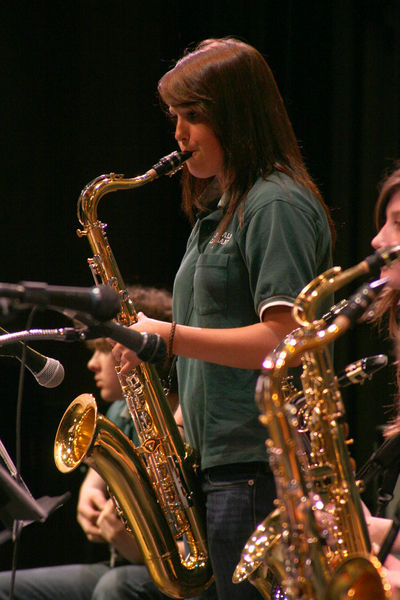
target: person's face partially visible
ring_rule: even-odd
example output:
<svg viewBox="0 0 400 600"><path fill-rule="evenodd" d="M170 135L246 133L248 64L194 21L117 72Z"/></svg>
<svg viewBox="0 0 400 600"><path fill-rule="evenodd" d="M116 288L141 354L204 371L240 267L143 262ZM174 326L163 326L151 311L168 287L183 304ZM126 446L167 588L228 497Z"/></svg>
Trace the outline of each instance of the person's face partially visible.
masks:
<svg viewBox="0 0 400 600"><path fill-rule="evenodd" d="M100 347L96 349L87 364L89 370L93 372L96 385L100 390L100 394L103 400L107 402L112 402L122 398L122 393L115 367L115 361L111 352Z"/></svg>
<svg viewBox="0 0 400 600"><path fill-rule="evenodd" d="M224 153L220 142L213 130L208 124L201 120L201 116L197 113L195 107L171 107L169 109L170 114L175 123L175 137L180 147L181 151L188 151L192 152L192 157L186 161L189 171L194 177L201 178L206 178L213 177L222 178L224 165Z"/></svg>
<svg viewBox="0 0 400 600"><path fill-rule="evenodd" d="M386 209L386 219L383 226L371 242L372 247L376 250L383 248L392 244L400 244L400 192L396 192L392 197L388 203ZM381 270L382 277L389 277L390 279L388 285L393 289L400 290L400 262L396 262L389 268L385 268Z"/></svg>

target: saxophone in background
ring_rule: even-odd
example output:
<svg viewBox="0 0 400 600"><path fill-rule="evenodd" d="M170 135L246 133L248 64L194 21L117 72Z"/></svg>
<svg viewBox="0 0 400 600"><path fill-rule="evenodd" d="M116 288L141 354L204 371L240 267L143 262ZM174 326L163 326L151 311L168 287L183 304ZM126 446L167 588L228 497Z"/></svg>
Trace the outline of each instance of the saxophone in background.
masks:
<svg viewBox="0 0 400 600"><path fill-rule="evenodd" d="M128 376L121 376L119 366L116 367L126 403L140 440L140 446L136 448L119 429L103 416L98 414L94 398L88 394L82 394L71 403L60 422L55 442L54 454L57 467L63 472L72 471L83 461L99 472L107 483L118 510L122 512L128 527L135 535L150 573L156 585L168 596L179 598L193 597L208 587L213 579L206 543L204 510L196 474L195 456L191 450L183 444L155 366L148 363L142 363ZM83 189L78 201L78 218L83 228L77 235L87 237L94 255L88 260L95 282L110 285L120 296L122 308L116 320L127 327L137 321L137 314L121 275L105 233L106 226L97 217L98 203L104 195L119 190L136 188L156 179L160 175L173 175L192 154L174 152L162 159L143 175L129 179L117 174L102 175L90 183ZM183 539L188 555L182 556L178 543Z"/></svg>
<svg viewBox="0 0 400 600"><path fill-rule="evenodd" d="M384 284L384 280L364 285L349 301L329 325L324 320L316 318L322 299L360 276L371 275L400 257L400 246L382 249L355 266L342 272L341 267L334 267L316 278L302 290L295 302L293 313L299 325L263 362L263 368L256 387L256 400L261 412L260 420L268 429L267 450L277 489L277 508L256 529L245 546L233 577L236 584L248 578L266 599L307 600L382 600L391 597L390 587L383 577L380 563L373 554L346 439L345 411L328 346L360 318ZM297 414L292 402L294 391L287 382L287 368L300 359L302 364L301 379L306 408L308 437L306 448L298 429Z"/></svg>

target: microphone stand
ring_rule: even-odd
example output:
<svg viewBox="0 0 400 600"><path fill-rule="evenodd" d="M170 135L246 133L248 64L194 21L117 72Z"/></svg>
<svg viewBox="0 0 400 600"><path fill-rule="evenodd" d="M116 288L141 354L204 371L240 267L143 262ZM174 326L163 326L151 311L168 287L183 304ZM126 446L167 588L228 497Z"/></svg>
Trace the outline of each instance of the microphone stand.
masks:
<svg viewBox="0 0 400 600"><path fill-rule="evenodd" d="M48 329L33 329L10 333L5 334L0 336L0 347L19 342L23 342L27 340L31 341L50 340L69 342L84 341L91 338L87 337L88 333L87 328L79 329L71 327L64 327L66 328Z"/></svg>
<svg viewBox="0 0 400 600"><path fill-rule="evenodd" d="M371 456L358 472L356 478L363 481L366 486L377 474L382 473L382 478L381 485L378 491L378 499L377 503L376 516L384 516L384 510L393 497L394 490L400 471L400 433L391 438L387 438L375 452Z"/></svg>
<svg viewBox="0 0 400 600"><path fill-rule="evenodd" d="M64 310L63 314L83 323L87 327L81 328L68 327L53 329L31 329L12 333L8 333L0 336L0 346L27 340L51 340L67 342L80 342L101 337L107 337L111 338L137 353L140 359L146 362L159 362L164 361L167 355L167 350L165 342L158 334L141 333L136 331L132 331L127 327L114 321L100 322L89 315L85 313L78 313L75 311L70 314L68 310Z"/></svg>
<svg viewBox="0 0 400 600"><path fill-rule="evenodd" d="M387 534L382 544L377 557L381 564L383 565L392 548L394 542L396 538L400 528L400 502L396 505L396 509L393 518L392 525Z"/></svg>
<svg viewBox="0 0 400 600"><path fill-rule="evenodd" d="M385 510L387 506L393 499L393 494L397 481L400 471L400 461L399 459L393 464L391 468L387 468L383 473L381 485L378 490L378 495L376 512L376 516L385 516Z"/></svg>

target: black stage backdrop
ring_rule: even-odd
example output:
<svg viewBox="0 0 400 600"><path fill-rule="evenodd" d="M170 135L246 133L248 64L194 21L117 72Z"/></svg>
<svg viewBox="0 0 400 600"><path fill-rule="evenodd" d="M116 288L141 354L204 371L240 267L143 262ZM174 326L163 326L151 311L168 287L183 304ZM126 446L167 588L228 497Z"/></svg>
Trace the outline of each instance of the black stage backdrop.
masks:
<svg viewBox="0 0 400 600"><path fill-rule="evenodd" d="M176 146L169 126L158 105L156 82L188 45L208 37L234 35L256 46L265 55L277 79L309 167L333 213L338 232L335 262L346 269L370 253L370 240L374 232L373 210L378 180L400 155L399 107L400 103L400 16L398 0L274 1L204 1L193 4L181 1L87 0L15 2L2 11L1 57L3 146L2 156L1 281L15 283L25 279L62 285L93 286L86 260L91 251L86 240L77 238L76 200L85 184L102 173L119 172L131 176L140 174ZM82 474L60 475L53 462L53 440L61 415L75 396L83 392L96 392L85 364L89 355L83 345L42 342L33 344L41 352L59 359L65 365L66 379L56 390L42 389L28 372L25 379L22 404L22 475L35 497L60 494L71 488L74 497L44 524L32 524L22 534L18 566L22 567L89 560L95 556L74 521L77 492ZM108 226L109 239L125 281L171 287L189 229L180 209L179 175L130 192L119 192L105 197L100 203L99 216ZM373 381L345 393L356 461L361 466L379 440L379 426L387 420L393 391L391 369L377 373ZM15 461L17 395L19 370L17 360L2 358L0 364L2 403L0 437ZM362 356L390 351L390 346L376 330L361 326L339 341L336 352L336 370ZM44 310L34 316L33 326L51 328L69 324L59 315ZM26 312L1 323L12 332L26 328ZM10 568L12 547L10 542L2 545L0 569Z"/></svg>

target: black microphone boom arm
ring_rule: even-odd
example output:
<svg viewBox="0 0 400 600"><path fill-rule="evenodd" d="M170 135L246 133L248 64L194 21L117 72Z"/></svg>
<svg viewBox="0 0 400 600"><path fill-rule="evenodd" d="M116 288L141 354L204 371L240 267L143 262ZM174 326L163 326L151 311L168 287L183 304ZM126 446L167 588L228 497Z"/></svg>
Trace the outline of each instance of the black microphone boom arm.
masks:
<svg viewBox="0 0 400 600"><path fill-rule="evenodd" d="M68 342L80 342L101 337L108 337L122 344L136 353L140 359L146 362L163 362L166 358L167 354L165 341L157 334L152 334L136 331L112 321L101 322L94 319L85 313L74 313L74 317L88 327L83 328L77 328L69 327L53 329L33 329L0 335L0 348L9 344L14 344L17 342L45 340Z"/></svg>

